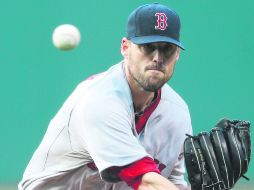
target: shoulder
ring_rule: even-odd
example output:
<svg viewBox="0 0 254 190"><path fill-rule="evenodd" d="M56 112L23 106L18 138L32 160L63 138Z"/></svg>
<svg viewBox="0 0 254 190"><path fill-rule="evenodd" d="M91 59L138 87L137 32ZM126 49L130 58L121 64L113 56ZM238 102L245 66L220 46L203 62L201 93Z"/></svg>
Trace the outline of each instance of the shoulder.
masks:
<svg viewBox="0 0 254 190"><path fill-rule="evenodd" d="M161 94L161 100L158 106L158 111L156 112L162 116L163 116L161 120L170 125L167 126L170 126L171 130L175 128L178 132L176 132L180 134L183 133L191 133L192 129L190 112L187 104L181 96L171 87L167 84L162 87ZM182 130L178 130L180 125Z"/></svg>
<svg viewBox="0 0 254 190"><path fill-rule="evenodd" d="M87 108L92 109L97 109L98 111L120 109L128 109L132 107L132 102L131 93L122 68L122 64L120 63L113 66L106 71L100 74L91 77L81 83L77 88L82 89L83 93L81 96L77 106L82 107L87 110Z"/></svg>
<svg viewBox="0 0 254 190"><path fill-rule="evenodd" d="M188 106L184 99L170 86L167 84L165 84L162 88L161 101L162 101L166 104L170 104L170 105L178 107L178 108L186 111L189 112Z"/></svg>

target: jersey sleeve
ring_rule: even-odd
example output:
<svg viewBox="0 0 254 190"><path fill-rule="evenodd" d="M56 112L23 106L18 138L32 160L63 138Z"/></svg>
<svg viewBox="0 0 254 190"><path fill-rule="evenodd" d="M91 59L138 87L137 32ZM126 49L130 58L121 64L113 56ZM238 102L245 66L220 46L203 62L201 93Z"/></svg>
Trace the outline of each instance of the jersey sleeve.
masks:
<svg viewBox="0 0 254 190"><path fill-rule="evenodd" d="M79 102L73 111L69 124L70 136L77 141L80 147L89 152L89 154L95 163L98 169L101 174L108 168L115 166L124 166L134 162L143 158L149 156L147 153L138 141L133 132L133 128L132 117L127 105L122 101L114 97L110 97L103 99L89 98L84 97ZM100 175L107 181L111 181L114 176L108 175Z"/></svg>
<svg viewBox="0 0 254 190"><path fill-rule="evenodd" d="M187 182L186 182L184 177L185 171L184 158L181 152L181 156L180 154L178 161L175 164L173 169L168 178L170 181L176 185L180 185L187 186Z"/></svg>
<svg viewBox="0 0 254 190"><path fill-rule="evenodd" d="M170 181L176 185L182 185L187 187L187 183L185 179L185 174L186 170L185 169L185 165L183 149L182 149L174 166L171 172L169 177L168 178ZM192 126L193 125L189 124L189 129L187 133L191 135L193 133L192 130Z"/></svg>

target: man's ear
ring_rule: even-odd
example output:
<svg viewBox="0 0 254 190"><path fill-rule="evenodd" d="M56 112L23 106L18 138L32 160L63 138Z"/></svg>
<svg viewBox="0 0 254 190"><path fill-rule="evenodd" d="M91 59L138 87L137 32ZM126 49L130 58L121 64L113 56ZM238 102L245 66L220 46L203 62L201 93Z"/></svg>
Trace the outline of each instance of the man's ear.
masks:
<svg viewBox="0 0 254 190"><path fill-rule="evenodd" d="M122 37L121 48L121 53L124 58L128 58L128 49L130 44L128 39L125 37L123 39Z"/></svg>
<svg viewBox="0 0 254 190"><path fill-rule="evenodd" d="M180 57L180 49L181 48L177 47L176 54L176 61L178 61Z"/></svg>

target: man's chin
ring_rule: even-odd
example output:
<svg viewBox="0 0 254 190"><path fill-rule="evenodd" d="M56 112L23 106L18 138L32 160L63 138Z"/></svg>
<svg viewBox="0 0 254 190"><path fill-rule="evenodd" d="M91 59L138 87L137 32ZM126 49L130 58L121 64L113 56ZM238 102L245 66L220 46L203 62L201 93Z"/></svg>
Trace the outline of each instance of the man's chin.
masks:
<svg viewBox="0 0 254 190"><path fill-rule="evenodd" d="M161 85L155 84L157 85L148 85L145 87L143 87L145 91L152 92L157 92L158 90L159 89L160 89L162 85Z"/></svg>

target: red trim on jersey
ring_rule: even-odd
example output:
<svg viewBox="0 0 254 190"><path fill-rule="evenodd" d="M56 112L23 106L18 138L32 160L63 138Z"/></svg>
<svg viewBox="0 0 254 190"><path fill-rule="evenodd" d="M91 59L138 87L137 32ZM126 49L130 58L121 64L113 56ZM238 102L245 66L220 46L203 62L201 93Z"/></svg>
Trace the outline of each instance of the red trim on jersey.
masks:
<svg viewBox="0 0 254 190"><path fill-rule="evenodd" d="M87 166L91 169L95 171L95 170L99 170L98 169L94 162L90 162L92 163L88 163Z"/></svg>
<svg viewBox="0 0 254 190"><path fill-rule="evenodd" d="M155 101L148 107L144 110L143 114L138 118L136 120L136 130L138 134L142 131L145 126L146 123L148 119L153 112L155 110L159 103L161 99L161 89L159 89L157 93L158 93L158 94Z"/></svg>
<svg viewBox="0 0 254 190"><path fill-rule="evenodd" d="M142 175L149 172L155 172L159 174L160 174L160 172L155 163L153 159L149 157L145 157L140 160L133 163L127 166L121 168L121 169L118 174L118 177L124 181L135 190L137 190L141 182Z"/></svg>

